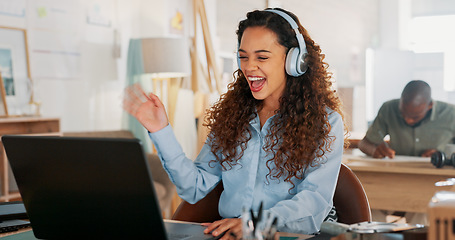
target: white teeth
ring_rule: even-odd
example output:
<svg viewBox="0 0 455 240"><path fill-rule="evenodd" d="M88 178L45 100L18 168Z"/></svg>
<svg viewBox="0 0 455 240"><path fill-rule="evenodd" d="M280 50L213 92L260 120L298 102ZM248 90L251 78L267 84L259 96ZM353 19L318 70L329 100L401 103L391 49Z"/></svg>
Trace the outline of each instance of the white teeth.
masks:
<svg viewBox="0 0 455 240"><path fill-rule="evenodd" d="M250 77L249 80L251 81L255 81L262 80L265 78L257 77Z"/></svg>

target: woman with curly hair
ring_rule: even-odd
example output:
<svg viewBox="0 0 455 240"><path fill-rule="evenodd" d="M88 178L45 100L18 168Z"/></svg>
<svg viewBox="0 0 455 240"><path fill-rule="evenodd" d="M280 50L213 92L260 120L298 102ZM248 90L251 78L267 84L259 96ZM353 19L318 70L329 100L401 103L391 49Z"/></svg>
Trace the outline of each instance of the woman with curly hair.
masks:
<svg viewBox="0 0 455 240"><path fill-rule="evenodd" d="M157 149L163 165L174 183L181 198L191 203L195 203L207 195L221 180L224 187L219 204L219 212L223 219L206 225L206 232L216 236L227 231L222 239L242 236L241 209L257 209L262 202L265 213L278 217L278 231L312 234L318 232L321 224L332 208L332 200L340 167L344 142L344 129L339 100L332 89L331 78L319 46L312 40L295 15L282 9L267 9L249 12L246 19L240 22L237 30L239 70L234 73L235 81L228 86L228 90L208 111L205 122L210 134L195 162L186 158L170 127L164 108L157 96L151 93L147 95L135 86L126 91L124 108L141 122L148 131Z"/></svg>

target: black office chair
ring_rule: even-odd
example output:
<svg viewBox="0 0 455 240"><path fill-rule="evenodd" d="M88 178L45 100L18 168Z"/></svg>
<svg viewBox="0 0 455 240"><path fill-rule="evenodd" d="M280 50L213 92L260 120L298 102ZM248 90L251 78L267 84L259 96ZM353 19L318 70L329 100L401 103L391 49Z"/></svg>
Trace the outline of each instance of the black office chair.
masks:
<svg viewBox="0 0 455 240"><path fill-rule="evenodd" d="M352 170L344 164L341 164L339 176L334 196L334 205L337 211L338 218L338 222L348 224L350 224L367 221L371 221L371 211L367 197L362 185L357 177ZM212 222L221 219L218 210L218 206L219 198L223 190L223 186L221 181L207 196L195 204L191 204L185 201L182 201L172 217L173 220L177 220L195 222Z"/></svg>

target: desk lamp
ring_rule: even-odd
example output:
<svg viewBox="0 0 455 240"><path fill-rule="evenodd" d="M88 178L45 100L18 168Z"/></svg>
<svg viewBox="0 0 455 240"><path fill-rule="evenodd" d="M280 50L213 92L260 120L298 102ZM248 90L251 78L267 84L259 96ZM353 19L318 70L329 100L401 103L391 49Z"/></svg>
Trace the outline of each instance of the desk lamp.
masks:
<svg viewBox="0 0 455 240"><path fill-rule="evenodd" d="M180 38L146 38L141 39L142 45L142 55L145 77L150 79L153 84L153 92L160 97L166 107L171 124L174 124L174 114L178 92L182 83L182 79L190 75L189 47L185 43L184 39Z"/></svg>

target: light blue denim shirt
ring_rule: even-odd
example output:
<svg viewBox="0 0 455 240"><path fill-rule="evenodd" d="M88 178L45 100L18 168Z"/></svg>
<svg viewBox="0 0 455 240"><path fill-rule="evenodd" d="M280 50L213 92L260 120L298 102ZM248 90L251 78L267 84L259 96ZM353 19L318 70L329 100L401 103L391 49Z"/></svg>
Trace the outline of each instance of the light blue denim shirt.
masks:
<svg viewBox="0 0 455 240"><path fill-rule="evenodd" d="M224 191L220 197L219 208L220 215L225 218L233 218L240 217L243 209L258 209L262 200L266 215L270 213L278 217L278 230L280 231L310 234L318 232L321 224L333 205L333 197L342 157L344 138L342 117L336 112L331 112L328 118L331 127L330 135L335 137L329 152L326 152L322 160L323 164L313 167L308 167L304 172L303 180L293 179L296 187L289 191L292 185L282 180L265 179L269 171L266 166L267 156L263 148L264 140L271 123L270 117L261 129L258 117L249 122L252 135L242 158L231 169L223 171L219 163L209 162L215 158L206 142L195 161L187 158L176 138L170 125L155 133L149 134L157 150L163 165L176 187L180 197L190 203L194 203L201 199L214 188L219 181L223 179Z"/></svg>

